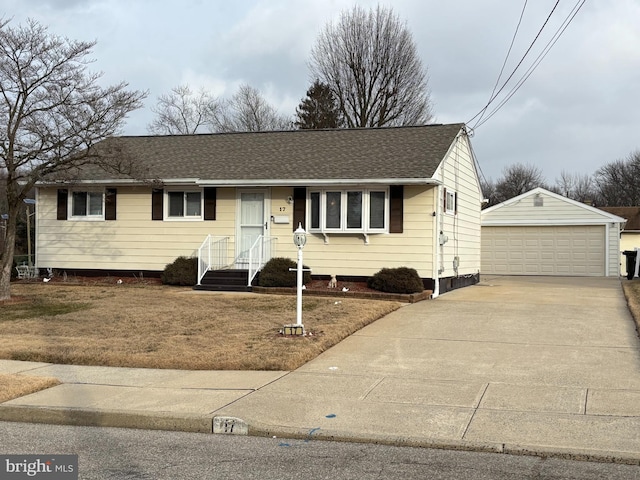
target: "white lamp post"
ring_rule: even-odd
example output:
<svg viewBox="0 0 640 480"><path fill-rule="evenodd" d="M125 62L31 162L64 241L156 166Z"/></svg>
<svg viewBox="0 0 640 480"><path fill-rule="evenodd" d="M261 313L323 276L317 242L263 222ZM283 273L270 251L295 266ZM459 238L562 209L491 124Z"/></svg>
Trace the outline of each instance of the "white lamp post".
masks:
<svg viewBox="0 0 640 480"><path fill-rule="evenodd" d="M27 198L22 200L27 206L26 210L27 230L27 237L28 243L27 241L28 251L28 265L30 269L33 266L31 258L31 236L30 217L36 213L30 213L29 208L30 205L36 205L36 200Z"/></svg>
<svg viewBox="0 0 640 480"><path fill-rule="evenodd" d="M303 274L303 257L302 250L306 243L307 238L306 233L300 222L299 227L294 231L293 238L294 243L298 249L297 258L297 316L296 325L302 327L302 296Z"/></svg>

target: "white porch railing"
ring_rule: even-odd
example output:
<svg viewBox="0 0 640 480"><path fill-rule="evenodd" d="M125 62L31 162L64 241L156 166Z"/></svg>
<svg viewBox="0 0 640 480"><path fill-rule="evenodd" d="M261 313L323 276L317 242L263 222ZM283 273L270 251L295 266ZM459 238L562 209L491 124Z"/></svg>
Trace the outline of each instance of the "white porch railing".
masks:
<svg viewBox="0 0 640 480"><path fill-rule="evenodd" d="M219 237L208 235L198 250L198 280L197 285L201 285L201 280L209 269L220 269L229 265L228 258L228 243L229 237Z"/></svg>
<svg viewBox="0 0 640 480"><path fill-rule="evenodd" d="M251 286L253 280L258 272L276 253L277 241L277 237L264 236L260 235L256 240L249 250L248 277L248 286Z"/></svg>

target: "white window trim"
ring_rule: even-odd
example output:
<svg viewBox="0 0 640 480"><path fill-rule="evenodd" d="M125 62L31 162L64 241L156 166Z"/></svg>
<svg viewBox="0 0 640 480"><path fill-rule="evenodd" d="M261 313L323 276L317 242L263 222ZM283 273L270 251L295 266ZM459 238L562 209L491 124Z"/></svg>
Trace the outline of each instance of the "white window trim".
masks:
<svg viewBox="0 0 640 480"><path fill-rule="evenodd" d="M67 207L68 217L67 215L68 220L73 221L88 222L105 221L105 189L75 189L69 191L68 198L69 198ZM101 215L73 215L74 197L73 193L100 193L102 198Z"/></svg>
<svg viewBox="0 0 640 480"><path fill-rule="evenodd" d="M337 188L308 189L307 196L307 205L308 231L313 233L332 234L364 234L365 236L369 234L382 234L389 233L390 213L390 199L388 187L364 187L360 186L346 187L341 186ZM347 228L347 192L362 192L362 228ZM325 209L327 192L341 192L341 201L340 218L341 224L340 228L326 228L326 214ZM384 201L385 209L384 228L372 228L369 226L370 218L370 192L384 192L385 196ZM311 215L312 211L311 194L319 192L319 214L320 224L319 228L311 228Z"/></svg>
<svg viewBox="0 0 640 480"><path fill-rule="evenodd" d="M195 188L182 188L177 187L173 188L165 188L163 194L163 216L165 221L188 222L203 221L204 217L204 194L203 189ZM184 215L179 217L175 216L169 216L169 192L196 193L200 194L200 216L188 216ZM186 213L186 204L184 204L185 211Z"/></svg>

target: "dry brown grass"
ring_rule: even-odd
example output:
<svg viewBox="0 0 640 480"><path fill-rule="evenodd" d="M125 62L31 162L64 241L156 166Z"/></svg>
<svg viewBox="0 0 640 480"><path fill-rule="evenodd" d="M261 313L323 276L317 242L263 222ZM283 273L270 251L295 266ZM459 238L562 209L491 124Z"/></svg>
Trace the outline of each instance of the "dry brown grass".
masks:
<svg viewBox="0 0 640 480"><path fill-rule="evenodd" d="M622 285L629 309L635 321L637 330L640 334L640 279L636 279L628 281L623 280Z"/></svg>
<svg viewBox="0 0 640 480"><path fill-rule="evenodd" d="M10 374L0 374L0 403L4 402L48 388L61 384L58 379L47 377L35 377Z"/></svg>
<svg viewBox="0 0 640 480"><path fill-rule="evenodd" d="M285 324L295 323L295 296L216 294L197 293L185 288L148 285L69 286L62 284L13 284L12 295L25 301L0 305L0 358L66 364L120 366L154 368L230 370L292 370L304 364L357 330L399 307L400 303L368 300L305 297L303 304L303 322L311 337L284 337L278 333Z"/></svg>

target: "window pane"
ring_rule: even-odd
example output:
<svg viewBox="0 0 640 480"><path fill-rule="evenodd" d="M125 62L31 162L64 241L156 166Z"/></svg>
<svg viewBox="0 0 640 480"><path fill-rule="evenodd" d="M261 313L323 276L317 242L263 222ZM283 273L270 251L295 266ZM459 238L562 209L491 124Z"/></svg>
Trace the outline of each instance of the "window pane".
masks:
<svg viewBox="0 0 640 480"><path fill-rule="evenodd" d="M89 215L102 216L102 197L103 197L101 192L88 192Z"/></svg>
<svg viewBox="0 0 640 480"><path fill-rule="evenodd" d="M385 191L377 191L375 192L370 192L370 212L369 227L372 229L385 229Z"/></svg>
<svg viewBox="0 0 640 480"><path fill-rule="evenodd" d="M186 206L187 216L201 216L201 199L200 192L186 192Z"/></svg>
<svg viewBox="0 0 640 480"><path fill-rule="evenodd" d="M362 191L348 191L347 194L347 228L362 229Z"/></svg>
<svg viewBox="0 0 640 480"><path fill-rule="evenodd" d="M169 210L168 215L171 217L180 217L184 216L184 192L168 192L169 206Z"/></svg>
<svg viewBox="0 0 640 480"><path fill-rule="evenodd" d="M87 216L87 192L73 192L72 197L72 216Z"/></svg>
<svg viewBox="0 0 640 480"><path fill-rule="evenodd" d="M340 215L341 211L341 192L326 192L326 228L339 229L341 226L341 219Z"/></svg>
<svg viewBox="0 0 640 480"><path fill-rule="evenodd" d="M320 229L320 192L310 192L311 210L311 223L310 228L315 229Z"/></svg>

